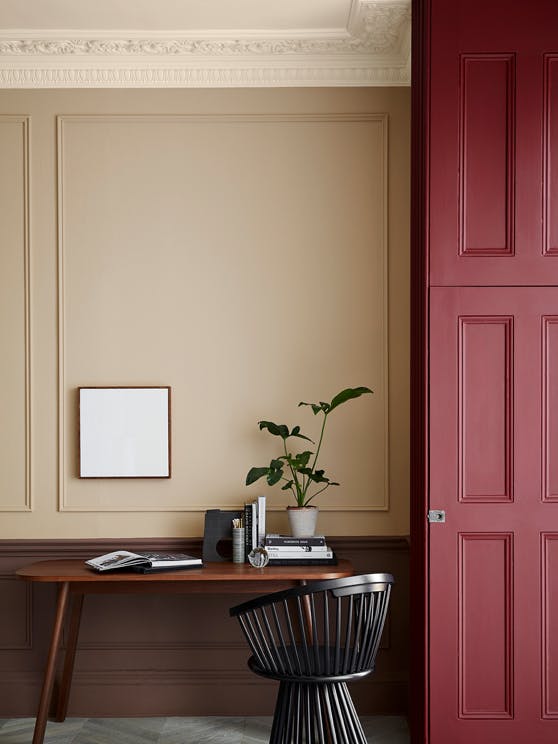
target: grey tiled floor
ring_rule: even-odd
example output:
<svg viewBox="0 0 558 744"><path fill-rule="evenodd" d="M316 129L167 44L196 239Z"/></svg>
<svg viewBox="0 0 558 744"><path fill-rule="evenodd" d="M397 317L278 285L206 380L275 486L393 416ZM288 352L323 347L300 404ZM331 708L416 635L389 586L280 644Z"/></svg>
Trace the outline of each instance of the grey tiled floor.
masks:
<svg viewBox="0 0 558 744"><path fill-rule="evenodd" d="M271 717L218 717L190 718L171 717L167 718L119 718L103 719L99 718L85 719L69 718L63 723L48 722L45 744L268 744L271 727ZM369 744L409 744L408 728L404 717L361 717ZM18 719L0 720L0 744L30 744L35 719Z"/></svg>

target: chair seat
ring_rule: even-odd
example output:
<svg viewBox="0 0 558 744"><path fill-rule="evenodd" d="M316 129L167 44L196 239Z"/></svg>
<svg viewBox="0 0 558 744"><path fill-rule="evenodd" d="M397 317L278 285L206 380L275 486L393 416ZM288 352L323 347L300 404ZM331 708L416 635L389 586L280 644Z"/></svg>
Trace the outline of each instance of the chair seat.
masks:
<svg viewBox="0 0 558 744"><path fill-rule="evenodd" d="M305 659L305 649L301 644L295 647L289 646L280 650L282 663L285 671L275 671L261 666L254 655L249 658L248 665L253 672L263 677L280 681L307 683L347 682L364 678L374 671L374 665L367 669L342 673L334 673L336 662L336 651L334 647L321 647L312 649L312 657Z"/></svg>

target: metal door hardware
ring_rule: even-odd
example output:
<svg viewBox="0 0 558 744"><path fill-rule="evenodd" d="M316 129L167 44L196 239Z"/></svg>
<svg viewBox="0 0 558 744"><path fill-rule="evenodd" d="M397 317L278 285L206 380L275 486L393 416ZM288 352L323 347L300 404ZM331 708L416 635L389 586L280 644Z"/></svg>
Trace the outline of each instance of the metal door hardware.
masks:
<svg viewBox="0 0 558 744"><path fill-rule="evenodd" d="M446 514L444 510L428 510L428 521L431 523L445 523L446 519Z"/></svg>

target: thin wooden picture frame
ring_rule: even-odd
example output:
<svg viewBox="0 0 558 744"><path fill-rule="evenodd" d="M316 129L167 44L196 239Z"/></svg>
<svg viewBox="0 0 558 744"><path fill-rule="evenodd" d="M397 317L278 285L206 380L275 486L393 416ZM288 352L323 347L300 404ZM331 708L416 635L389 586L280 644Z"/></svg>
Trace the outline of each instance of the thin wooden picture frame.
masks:
<svg viewBox="0 0 558 744"><path fill-rule="evenodd" d="M85 479L108 478L171 478L171 386L78 386L78 442L79 478Z"/></svg>

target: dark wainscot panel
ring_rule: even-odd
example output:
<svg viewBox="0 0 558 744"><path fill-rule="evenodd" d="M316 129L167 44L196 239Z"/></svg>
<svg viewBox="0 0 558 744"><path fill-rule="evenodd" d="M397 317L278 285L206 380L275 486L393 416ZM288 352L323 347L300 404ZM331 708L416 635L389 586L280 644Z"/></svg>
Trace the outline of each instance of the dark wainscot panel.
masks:
<svg viewBox="0 0 558 744"><path fill-rule="evenodd" d="M85 602L69 708L69 716L204 715L271 715L277 686L255 676L246 668L247 650L238 627L228 616L228 607L246 599L246 595L236 597L205 594L188 596L88 596ZM53 558L89 558L118 548L183 551L201 555L201 539L160 539L92 540L2 540L0 548L0 718L35 715L54 611L55 589L49 586L30 586L16 579L13 572L28 563ZM361 715L406 713L407 709L409 638L409 540L398 537L337 537L329 540L339 556L351 560L357 573L392 572L397 580L375 675L353 686L352 694Z"/></svg>

